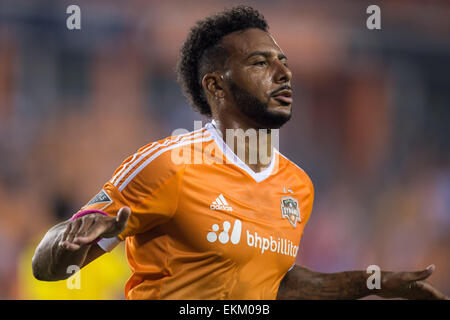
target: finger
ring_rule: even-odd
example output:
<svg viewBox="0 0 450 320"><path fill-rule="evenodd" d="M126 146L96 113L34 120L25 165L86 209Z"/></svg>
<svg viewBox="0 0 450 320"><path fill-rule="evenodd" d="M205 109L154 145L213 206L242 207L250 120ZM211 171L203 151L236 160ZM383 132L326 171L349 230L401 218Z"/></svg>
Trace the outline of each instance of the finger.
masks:
<svg viewBox="0 0 450 320"><path fill-rule="evenodd" d="M80 226L81 226L81 219L77 219L72 222L72 224L71 229L67 236L66 241L72 243L74 238L78 231Z"/></svg>
<svg viewBox="0 0 450 320"><path fill-rule="evenodd" d="M72 223L69 223L66 228L63 235L61 240L60 241L59 245L65 249L72 251L78 250L79 248L79 246L73 244L66 240L69 234L72 229Z"/></svg>
<svg viewBox="0 0 450 320"><path fill-rule="evenodd" d="M67 236L71 229L71 225L73 224L69 223L66 227L66 228L60 241L61 246L62 244L67 238Z"/></svg>
<svg viewBox="0 0 450 320"><path fill-rule="evenodd" d="M96 223L94 222L90 228L86 233L84 236L78 236L76 240L76 244L81 245L87 244L95 240L101 235L104 233L107 227L104 223Z"/></svg>
<svg viewBox="0 0 450 320"><path fill-rule="evenodd" d="M129 218L131 214L131 209L128 207L122 207L119 211L114 221L107 230L103 236L103 237L108 238L114 237L115 236L121 233L125 228L127 224Z"/></svg>
<svg viewBox="0 0 450 320"><path fill-rule="evenodd" d="M80 249L81 246L77 244L73 243L71 243L66 240L67 241L62 242L61 245L63 247L67 250L71 251L75 251L79 249Z"/></svg>
<svg viewBox="0 0 450 320"><path fill-rule="evenodd" d="M435 268L436 267L432 264L425 269L421 271L413 272L405 272L403 275L403 280L408 281L416 281L423 280L429 277L433 272Z"/></svg>
<svg viewBox="0 0 450 320"><path fill-rule="evenodd" d="M90 228L91 228L95 221L94 217L87 217L85 218L84 218L80 227L74 239L73 238L73 243L77 243L77 239L80 237L83 237L87 235Z"/></svg>
<svg viewBox="0 0 450 320"><path fill-rule="evenodd" d="M116 219L117 225L120 229L121 228L125 227L131 214L131 209L128 207L122 207L119 211Z"/></svg>
<svg viewBox="0 0 450 320"><path fill-rule="evenodd" d="M435 288L429 283L425 281L417 281L412 283L405 298L409 299L420 300L448 300L449 298L441 292Z"/></svg>

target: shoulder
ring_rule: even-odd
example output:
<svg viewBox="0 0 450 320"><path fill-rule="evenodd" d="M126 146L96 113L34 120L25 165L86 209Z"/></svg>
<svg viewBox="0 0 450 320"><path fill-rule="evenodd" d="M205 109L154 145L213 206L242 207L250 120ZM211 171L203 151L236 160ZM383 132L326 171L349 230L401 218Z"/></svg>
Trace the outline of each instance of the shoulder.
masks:
<svg viewBox="0 0 450 320"><path fill-rule="evenodd" d="M132 181L141 181L147 184L159 184L176 174L185 167L187 161L180 161L180 150L190 149L193 144L207 140L209 135L204 127L201 129L185 133L170 136L165 138L148 144L138 149L138 151L124 160L120 166L115 172L110 182L121 191Z"/></svg>
<svg viewBox="0 0 450 320"><path fill-rule="evenodd" d="M313 183L311 179L304 169L303 169L297 164L292 161L276 149L275 150L277 154L278 152L280 164L281 166L285 166L287 170L291 172L296 176L304 183L309 187L311 192L314 193L314 187Z"/></svg>

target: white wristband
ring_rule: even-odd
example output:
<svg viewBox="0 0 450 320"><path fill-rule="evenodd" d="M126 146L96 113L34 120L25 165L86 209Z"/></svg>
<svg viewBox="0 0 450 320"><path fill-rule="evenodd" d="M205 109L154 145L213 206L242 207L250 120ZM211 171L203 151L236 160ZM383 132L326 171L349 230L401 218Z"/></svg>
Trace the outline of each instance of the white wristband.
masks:
<svg viewBox="0 0 450 320"><path fill-rule="evenodd" d="M121 241L118 237L114 237L112 238L103 238L97 243L105 252L109 252L117 246L122 240Z"/></svg>

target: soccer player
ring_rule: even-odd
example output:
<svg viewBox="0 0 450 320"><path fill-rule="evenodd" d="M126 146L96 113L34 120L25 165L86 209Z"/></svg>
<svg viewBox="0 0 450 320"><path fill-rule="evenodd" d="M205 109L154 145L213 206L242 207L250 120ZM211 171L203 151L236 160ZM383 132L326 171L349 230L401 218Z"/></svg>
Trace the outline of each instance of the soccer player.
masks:
<svg viewBox="0 0 450 320"><path fill-rule="evenodd" d="M146 145L124 161L95 197L68 221L61 222L49 230L36 249L32 263L34 276L39 280L51 281L69 278L67 268L71 265L82 267L114 248L121 241L126 241L127 259L133 274L124 287L126 299L354 299L376 294L382 297L400 297L410 299L446 299L444 295L424 281L433 271L434 265L417 272L381 272L380 288L371 290L366 283L369 276L365 271L351 271L327 274L316 272L294 264L300 240L313 206L314 191L312 182L306 173L280 153L273 145L272 130L264 138L263 131L257 131L258 153L257 161L249 161L255 147L246 142L225 141L227 130L278 129L290 119L292 106L291 72L285 55L268 30L267 22L259 12L247 6L237 6L201 20L192 28L182 48L178 66L178 78L184 92L194 109L213 119L205 127L186 134L176 135ZM181 153L184 159L202 159L201 164L194 161L179 161ZM238 148L245 151L239 157Z"/></svg>

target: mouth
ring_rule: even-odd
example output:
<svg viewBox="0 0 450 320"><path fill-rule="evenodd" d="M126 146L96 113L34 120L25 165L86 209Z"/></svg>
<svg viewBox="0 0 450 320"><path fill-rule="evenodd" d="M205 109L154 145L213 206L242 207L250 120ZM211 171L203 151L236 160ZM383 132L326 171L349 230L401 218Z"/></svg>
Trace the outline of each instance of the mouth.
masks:
<svg viewBox="0 0 450 320"><path fill-rule="evenodd" d="M285 90L280 91L273 95L271 97L285 105L290 104L292 104L293 101L292 96L292 91L287 89L283 89Z"/></svg>

